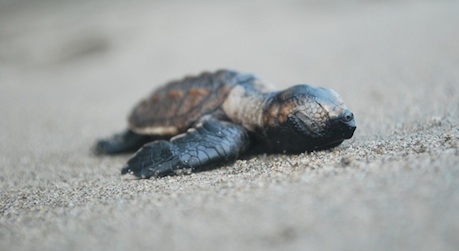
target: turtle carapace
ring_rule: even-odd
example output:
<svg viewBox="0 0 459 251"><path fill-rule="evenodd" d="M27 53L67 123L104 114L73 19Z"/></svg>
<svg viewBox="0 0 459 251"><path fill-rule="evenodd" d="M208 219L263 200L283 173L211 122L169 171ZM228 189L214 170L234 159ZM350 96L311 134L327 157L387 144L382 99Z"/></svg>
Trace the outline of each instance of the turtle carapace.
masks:
<svg viewBox="0 0 459 251"><path fill-rule="evenodd" d="M253 149L268 153L299 153L332 148L353 136L356 126L353 114L345 105L337 93L330 89L313 87L309 85L297 85L282 91L272 91L266 83L256 76L227 70L222 70L212 73L204 73L195 77L187 77L181 80L171 82L159 88L135 106L129 118L128 129L107 139L99 140L93 150L98 154L114 154L137 151L127 162L122 169L122 174L129 173L142 178L165 176L185 171L198 171L233 160Z"/></svg>

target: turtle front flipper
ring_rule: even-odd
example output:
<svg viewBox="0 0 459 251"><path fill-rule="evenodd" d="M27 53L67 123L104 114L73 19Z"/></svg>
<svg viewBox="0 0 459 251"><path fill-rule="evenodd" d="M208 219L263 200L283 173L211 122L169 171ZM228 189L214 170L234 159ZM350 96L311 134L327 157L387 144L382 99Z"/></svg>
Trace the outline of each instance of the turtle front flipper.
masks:
<svg viewBox="0 0 459 251"><path fill-rule="evenodd" d="M187 172L204 170L208 168L214 164L234 160L241 154L247 151L250 144L250 138L247 130L239 125L213 119L210 119L189 130L185 133L174 137L169 141L162 140L153 142L145 145L126 163L122 170L122 174L129 173L141 178L158 177L175 174L183 171Z"/></svg>
<svg viewBox="0 0 459 251"><path fill-rule="evenodd" d="M129 130L124 131L116 134L108 138L99 140L96 143L93 147L94 154L99 155L111 155L123 153L133 152L137 150L141 147L147 142L151 141L151 136L140 135L133 132Z"/></svg>

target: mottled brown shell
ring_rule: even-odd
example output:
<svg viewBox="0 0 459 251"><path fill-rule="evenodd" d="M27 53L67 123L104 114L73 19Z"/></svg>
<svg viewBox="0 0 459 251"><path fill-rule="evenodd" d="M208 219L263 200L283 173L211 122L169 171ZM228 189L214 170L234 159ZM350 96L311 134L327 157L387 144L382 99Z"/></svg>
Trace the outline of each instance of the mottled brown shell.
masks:
<svg viewBox="0 0 459 251"><path fill-rule="evenodd" d="M185 131L203 116L207 114L218 113L232 88L240 83L247 75L243 76L235 72L224 70L213 73L204 73L195 77L187 77L181 80L171 82L161 87L155 91L148 97L140 102L133 110L129 118L129 128L135 132L140 134L159 135L175 135Z"/></svg>

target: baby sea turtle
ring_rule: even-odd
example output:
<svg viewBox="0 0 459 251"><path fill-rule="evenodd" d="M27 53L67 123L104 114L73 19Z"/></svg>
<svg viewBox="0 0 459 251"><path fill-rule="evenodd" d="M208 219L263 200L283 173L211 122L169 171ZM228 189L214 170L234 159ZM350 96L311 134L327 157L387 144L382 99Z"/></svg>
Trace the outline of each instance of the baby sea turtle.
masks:
<svg viewBox="0 0 459 251"><path fill-rule="evenodd" d="M137 151L127 162L122 169L122 174L129 173L142 178L165 176L185 171L189 172L203 170L228 161L233 161L250 150L269 153L297 153L332 148L353 136L356 126L353 114L345 105L337 93L330 89L313 87L308 85L297 85L282 91L272 91L266 83L256 76L227 70L221 70L213 73L204 73L198 76L171 82L159 88L135 107L130 115L128 129L123 132L97 142L94 149L97 154L113 154Z"/></svg>

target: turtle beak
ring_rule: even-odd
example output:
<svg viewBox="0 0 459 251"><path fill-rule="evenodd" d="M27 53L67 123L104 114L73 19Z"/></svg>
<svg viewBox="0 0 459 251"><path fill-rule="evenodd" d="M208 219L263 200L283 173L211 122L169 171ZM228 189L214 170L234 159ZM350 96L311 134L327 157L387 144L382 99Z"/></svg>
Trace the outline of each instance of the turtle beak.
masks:
<svg viewBox="0 0 459 251"><path fill-rule="evenodd" d="M344 139L348 139L352 138L353 135L356 129L355 121L354 121L351 123L347 124L343 126L344 128L342 134Z"/></svg>
<svg viewBox="0 0 459 251"><path fill-rule="evenodd" d="M335 135L343 139L351 139L356 129L356 124L353 113L351 111L346 109L343 113L342 115L335 119L334 123L333 121L333 126L335 131Z"/></svg>

